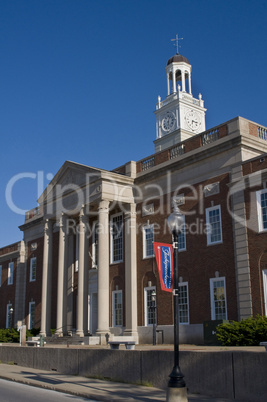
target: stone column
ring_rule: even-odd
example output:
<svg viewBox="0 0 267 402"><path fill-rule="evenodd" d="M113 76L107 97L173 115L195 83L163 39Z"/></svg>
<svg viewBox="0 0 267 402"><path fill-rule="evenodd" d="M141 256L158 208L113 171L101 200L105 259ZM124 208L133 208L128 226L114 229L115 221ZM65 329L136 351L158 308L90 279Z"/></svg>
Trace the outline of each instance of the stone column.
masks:
<svg viewBox="0 0 267 402"><path fill-rule="evenodd" d="M84 332L87 327L85 320L86 312L88 308L88 303L85 303L86 295L88 295L88 291L85 290L88 289L88 284L85 278L87 278L88 262L88 240L86 234L86 229L88 221L88 216L85 215L84 206L80 211L78 231L79 239L79 250L78 273L78 306L77 327L76 334L80 336L84 336Z"/></svg>
<svg viewBox="0 0 267 402"><path fill-rule="evenodd" d="M169 72L167 75L167 95L170 95L170 85Z"/></svg>
<svg viewBox="0 0 267 402"><path fill-rule="evenodd" d="M99 204L99 220L98 227L99 231L98 240L98 328L96 332L100 336L101 340L101 344L105 344L105 334L109 332L109 201L103 199Z"/></svg>
<svg viewBox="0 0 267 402"><path fill-rule="evenodd" d="M65 290L64 286L65 282L66 260L66 217L62 214L59 224L60 229L59 232L59 244L58 267L58 277L57 300L57 328L56 333L61 337L66 329L63 328L63 324L64 320L63 318L64 306Z"/></svg>
<svg viewBox="0 0 267 402"><path fill-rule="evenodd" d="M192 94L191 83L191 74L190 72L188 76L189 90L189 94Z"/></svg>
<svg viewBox="0 0 267 402"><path fill-rule="evenodd" d="M42 289L41 315L41 329L40 334L45 336L50 335L51 323L51 286L52 264L52 248L53 226L53 221L46 219L44 227L44 238L43 261Z"/></svg>
<svg viewBox="0 0 267 402"><path fill-rule="evenodd" d="M127 207L127 211L125 214L125 302L126 310L125 314L126 320L126 324L125 328L124 335L132 335L138 343L137 320L137 275L136 252L136 204L129 204Z"/></svg>

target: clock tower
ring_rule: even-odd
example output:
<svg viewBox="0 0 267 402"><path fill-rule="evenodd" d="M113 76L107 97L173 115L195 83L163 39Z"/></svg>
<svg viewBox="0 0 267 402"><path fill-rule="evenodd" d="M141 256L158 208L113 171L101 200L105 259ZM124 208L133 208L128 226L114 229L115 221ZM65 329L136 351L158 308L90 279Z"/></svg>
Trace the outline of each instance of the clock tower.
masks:
<svg viewBox="0 0 267 402"><path fill-rule="evenodd" d="M154 142L155 146L155 152L158 152L181 142L194 135L205 131L205 107L200 93L198 99L193 98L191 87L191 66L187 58L177 53L177 54L168 60L165 70L167 77L167 97L163 102L159 96L155 112L156 117L157 137Z"/></svg>

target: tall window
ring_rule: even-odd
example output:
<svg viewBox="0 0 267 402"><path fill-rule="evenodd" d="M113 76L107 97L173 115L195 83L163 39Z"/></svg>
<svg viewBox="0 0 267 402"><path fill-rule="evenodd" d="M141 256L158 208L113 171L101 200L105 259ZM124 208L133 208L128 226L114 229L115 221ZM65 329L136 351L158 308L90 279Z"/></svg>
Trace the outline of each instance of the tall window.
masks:
<svg viewBox="0 0 267 402"><path fill-rule="evenodd" d="M29 318L28 329L33 329L35 325L35 302L30 302L29 305Z"/></svg>
<svg viewBox="0 0 267 402"><path fill-rule="evenodd" d="M8 285L12 285L13 283L14 267L14 262L10 262L8 266Z"/></svg>
<svg viewBox="0 0 267 402"><path fill-rule="evenodd" d="M267 189L263 189L265 190L258 191L256 194L257 200L257 207L258 219L259 231L266 231L267 229Z"/></svg>
<svg viewBox="0 0 267 402"><path fill-rule="evenodd" d="M0 286L1 288L2 280L2 265L0 265Z"/></svg>
<svg viewBox="0 0 267 402"><path fill-rule="evenodd" d="M206 209L206 222L208 231L207 232L207 243L208 245L220 243L222 242L222 238L221 217L221 210L220 205L212 207Z"/></svg>
<svg viewBox="0 0 267 402"><path fill-rule="evenodd" d="M122 214L117 214L119 215L114 215L111 220L111 263L115 263L123 261L123 218Z"/></svg>
<svg viewBox="0 0 267 402"><path fill-rule="evenodd" d="M147 258L155 256L154 255L153 243L154 241L154 226L152 223L151 225L147 225L143 226L143 258Z"/></svg>
<svg viewBox="0 0 267 402"><path fill-rule="evenodd" d="M30 280L31 282L36 280L36 257L34 257L30 259Z"/></svg>
<svg viewBox="0 0 267 402"><path fill-rule="evenodd" d="M179 283L179 323L182 324L189 324L189 310L188 291L188 282L181 282L183 283Z"/></svg>
<svg viewBox="0 0 267 402"><path fill-rule="evenodd" d="M98 229L98 224L96 221L93 226L93 234L92 251L92 267L95 267L95 269L98 265Z"/></svg>
<svg viewBox="0 0 267 402"><path fill-rule="evenodd" d="M211 308L211 318L212 320L216 320L227 319L226 291L225 280L225 279L226 278L223 277L219 278L211 278L210 281L210 286Z"/></svg>
<svg viewBox="0 0 267 402"><path fill-rule="evenodd" d="M181 231L178 235L178 243L179 251L185 251L186 249L186 240L185 223L185 217L183 214L183 226Z"/></svg>
<svg viewBox="0 0 267 402"><path fill-rule="evenodd" d="M155 286L151 286L153 287L148 287L144 288L144 316L145 326L149 326L154 324L155 322L156 324L156 310L154 304L154 303L152 300L152 292L157 290L156 289Z"/></svg>
<svg viewBox="0 0 267 402"><path fill-rule="evenodd" d="M117 290L112 292L112 311L113 323L113 327L118 326L122 326L123 324L123 318L122 299L122 292L121 290Z"/></svg>
<svg viewBox="0 0 267 402"><path fill-rule="evenodd" d="M13 313L12 315L13 311L14 310L10 311L12 307L12 304L7 304L6 315L6 328L10 328L12 327Z"/></svg>

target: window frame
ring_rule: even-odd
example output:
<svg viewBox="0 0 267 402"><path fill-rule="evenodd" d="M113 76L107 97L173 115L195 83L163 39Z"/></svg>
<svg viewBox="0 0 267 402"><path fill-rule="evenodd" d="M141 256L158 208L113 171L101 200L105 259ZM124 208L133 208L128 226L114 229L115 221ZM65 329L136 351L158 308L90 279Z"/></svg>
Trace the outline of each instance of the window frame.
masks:
<svg viewBox="0 0 267 402"><path fill-rule="evenodd" d="M210 294L211 312L211 320L227 320L228 315L227 312L227 302L226 283L226 278L224 277L218 277L214 278L210 278ZM224 318L220 318L216 317L216 310L214 296L214 284L215 282L219 282L222 281L224 282L224 293L225 311L225 316Z"/></svg>
<svg viewBox="0 0 267 402"><path fill-rule="evenodd" d="M112 291L112 326L115 327L122 327L123 325L123 297L122 290L116 290ZM116 325L117 313L119 310L115 305L115 295L116 295L119 294L121 295L121 307L120 311L121 319L121 323Z"/></svg>
<svg viewBox="0 0 267 402"><path fill-rule="evenodd" d="M9 262L8 267L8 280L7 284L9 285L13 285L14 281L14 262Z"/></svg>
<svg viewBox="0 0 267 402"><path fill-rule="evenodd" d="M267 189L263 189L256 192L257 209L258 223L258 231L261 232L265 232L267 231L267 227L265 228L264 229L263 212L263 208L261 205L261 198L262 194L263 194L267 193Z"/></svg>
<svg viewBox="0 0 267 402"><path fill-rule="evenodd" d="M34 328L35 322L35 301L31 301L30 303L29 301L29 309L28 324L28 329L30 330ZM34 324L32 327L32 311L31 307L34 306Z"/></svg>
<svg viewBox="0 0 267 402"><path fill-rule="evenodd" d="M207 245L212 245L221 244L223 243L222 224L221 207L220 205L216 205L208 208L206 208L206 216L207 234ZM220 219L219 223L220 229L220 235L221 239L216 241L212 241L211 238L212 233L210 229L209 231L210 219L209 212L213 211L215 210L219 210L219 215Z"/></svg>
<svg viewBox="0 0 267 402"><path fill-rule="evenodd" d="M120 213L115 214L110 217L110 258L111 264L115 264L123 262L124 244L124 231L123 213L120 212ZM115 260L114 257L114 236L113 231L114 219L119 218L117 217L121 217L121 221L120 246L120 250L121 258Z"/></svg>
<svg viewBox="0 0 267 402"><path fill-rule="evenodd" d="M143 225L142 230L143 236L143 259L152 258L155 256L154 251L153 245L154 239L154 223L152 224L146 223L148 224ZM151 244L152 242L152 254L148 254L147 247L146 230L146 229L150 229L151 227L153 230L153 238Z"/></svg>
<svg viewBox="0 0 267 402"><path fill-rule="evenodd" d="M180 282L179 285L179 324L182 325L186 325L190 324L189 306L189 297L188 282ZM185 322L181 322L180 315L181 311L180 307L186 304L187 306L187 321ZM182 287L186 287L186 291L187 303L182 304L181 302L180 293L180 288Z"/></svg>
<svg viewBox="0 0 267 402"><path fill-rule="evenodd" d="M98 247L99 235L97 231L98 229L98 221L94 221L96 222L93 222L93 228L92 245L92 268L97 268L98 266Z"/></svg>
<svg viewBox="0 0 267 402"><path fill-rule="evenodd" d="M263 282L263 293L264 301L263 299L264 303L265 311L265 316L267 316L267 269L263 269L265 270L262 270Z"/></svg>
<svg viewBox="0 0 267 402"><path fill-rule="evenodd" d="M36 281L37 265L37 257L31 257L30 262L30 282L32 282ZM35 261L35 275L33 278L33 264Z"/></svg>
<svg viewBox="0 0 267 402"><path fill-rule="evenodd" d="M148 292L151 292L152 294L153 289L156 293L156 286L146 286L148 287L144 287L144 326L149 327L154 326L152 325L157 324L157 312L156 314L157 309L154 310L155 314L153 318L153 322L150 323L149 310L147 309L151 308L148 306ZM157 298L156 300L156 308L157 306Z"/></svg>

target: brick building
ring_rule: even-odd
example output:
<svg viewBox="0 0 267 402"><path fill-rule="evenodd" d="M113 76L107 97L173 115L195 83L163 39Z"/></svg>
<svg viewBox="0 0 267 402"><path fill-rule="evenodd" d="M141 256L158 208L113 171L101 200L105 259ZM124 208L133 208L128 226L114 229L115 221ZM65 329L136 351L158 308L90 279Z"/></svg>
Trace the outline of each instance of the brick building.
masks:
<svg viewBox="0 0 267 402"><path fill-rule="evenodd" d="M23 241L0 249L1 304L0 327L7 327L22 319L28 327L40 327L42 334L48 335L53 327L59 336L72 333L82 336L89 334L98 335L101 343L105 340L105 335L128 335L142 343L152 342L152 329L155 319L159 330L163 330L166 343L172 341L173 308L172 294L161 290L152 241L171 243L171 236L167 227L167 220L174 202L184 214L184 228L179 236L180 328L182 342L203 342L203 321L224 319L237 320L258 314L267 314L267 129L240 116L206 131L204 102L201 95L195 100L191 91L191 65L185 57L177 54L166 62L167 96L163 102L159 96L155 112L157 127L154 154L138 162L131 161L111 171L66 161L39 199L39 207L28 212L20 229L23 233ZM156 291L156 311L152 307L152 291Z"/></svg>

